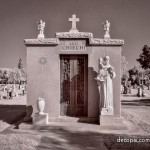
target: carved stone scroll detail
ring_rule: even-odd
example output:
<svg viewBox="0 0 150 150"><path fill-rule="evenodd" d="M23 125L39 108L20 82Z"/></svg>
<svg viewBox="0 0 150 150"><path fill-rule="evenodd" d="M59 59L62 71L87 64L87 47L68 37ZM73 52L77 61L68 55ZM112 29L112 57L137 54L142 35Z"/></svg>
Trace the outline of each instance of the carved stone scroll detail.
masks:
<svg viewBox="0 0 150 150"><path fill-rule="evenodd" d="M24 41L25 45L58 45L59 43L59 39L57 38L47 38L43 39L25 39Z"/></svg>
<svg viewBox="0 0 150 150"><path fill-rule="evenodd" d="M118 39L102 39L94 38L90 38L89 40L89 44L92 45L113 45L111 46L116 45L120 46L124 45L124 40Z"/></svg>
<svg viewBox="0 0 150 150"><path fill-rule="evenodd" d="M92 33L84 32L57 32L56 34L56 38L92 38L93 36L93 34Z"/></svg>

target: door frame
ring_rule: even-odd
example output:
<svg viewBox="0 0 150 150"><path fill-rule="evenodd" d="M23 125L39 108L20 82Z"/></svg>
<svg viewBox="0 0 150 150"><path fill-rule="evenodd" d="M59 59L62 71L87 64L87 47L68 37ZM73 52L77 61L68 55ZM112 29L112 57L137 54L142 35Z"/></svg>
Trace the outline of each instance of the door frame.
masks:
<svg viewBox="0 0 150 150"><path fill-rule="evenodd" d="M85 63L84 68L85 73L84 76L84 111L83 109L84 113L84 114L80 116L83 117L87 117L88 115L88 54L61 54L59 55L60 61L60 116L71 116L69 115L62 115L61 112L61 106L62 90L62 78L63 80L62 75L63 75L62 70L63 70L62 67L62 57L65 56L63 57L67 56L71 58L71 57L74 58L69 60L74 60L79 57L77 56L83 56L85 58L84 65ZM71 93L75 87L72 87L75 85L71 84L70 86L71 90L70 93L70 97L73 96L73 100L71 98L70 101L71 107L69 108L73 110L73 115L72 113L71 117L77 117L80 115L76 115L76 112L79 110L75 110L77 107L77 98L78 97L75 98L76 95L77 97L77 93L76 91L75 91ZM74 63L77 63L77 59L76 61L71 61L71 65L75 66L74 67L70 69L71 79L73 76L75 67L77 67L77 64ZM76 100L74 100L74 99L76 99Z"/></svg>

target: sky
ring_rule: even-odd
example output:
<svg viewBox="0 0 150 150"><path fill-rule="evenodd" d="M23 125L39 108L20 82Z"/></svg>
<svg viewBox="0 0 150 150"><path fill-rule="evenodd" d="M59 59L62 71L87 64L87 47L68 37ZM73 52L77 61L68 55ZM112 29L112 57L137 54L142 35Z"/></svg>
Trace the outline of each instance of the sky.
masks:
<svg viewBox="0 0 150 150"><path fill-rule="evenodd" d="M46 38L54 38L56 32L66 32L71 29L71 25L68 21L68 18L71 18L72 14L76 14L79 19L80 17L80 22L77 23L77 29L82 32L91 32L95 38L103 38L104 34L102 23L107 19L111 24L110 31L110 35L112 39L124 39L125 43L123 47L122 54L128 62L128 68L132 68L133 66L138 64L136 60L141 52L144 45L150 45L150 0L0 0L0 68L12 68L17 67L18 62L21 57L23 61L24 67L26 67L26 47L24 44L24 39L30 39L37 38L38 33L37 26L37 22L41 19L46 22L45 35Z"/></svg>

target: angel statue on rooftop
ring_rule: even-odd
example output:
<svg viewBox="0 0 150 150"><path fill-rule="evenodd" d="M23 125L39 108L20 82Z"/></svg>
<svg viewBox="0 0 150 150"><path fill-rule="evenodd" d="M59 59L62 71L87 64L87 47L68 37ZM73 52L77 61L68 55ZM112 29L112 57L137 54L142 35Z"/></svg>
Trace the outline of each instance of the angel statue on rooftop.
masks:
<svg viewBox="0 0 150 150"><path fill-rule="evenodd" d="M44 34L45 22L44 23L41 19L38 23L37 21L38 25L38 27L39 33L38 38L44 38L45 37Z"/></svg>
<svg viewBox="0 0 150 150"><path fill-rule="evenodd" d="M107 19L105 22L106 23L102 23L104 28L105 33L104 38L110 38L110 33L109 35L110 29L110 23Z"/></svg>

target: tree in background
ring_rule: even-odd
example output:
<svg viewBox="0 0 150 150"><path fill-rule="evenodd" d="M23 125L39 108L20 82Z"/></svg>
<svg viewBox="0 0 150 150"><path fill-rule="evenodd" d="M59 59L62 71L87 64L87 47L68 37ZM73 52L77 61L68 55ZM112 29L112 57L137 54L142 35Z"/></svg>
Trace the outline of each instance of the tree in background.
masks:
<svg viewBox="0 0 150 150"><path fill-rule="evenodd" d="M128 72L128 67L127 69L128 62L126 60L125 56L122 56L121 59L121 81L122 83L127 81L129 77Z"/></svg>
<svg viewBox="0 0 150 150"><path fill-rule="evenodd" d="M135 84L139 85L140 83L140 78L141 74L140 71L140 67L138 66L134 66L133 68L128 70L129 76L129 80L130 80L132 85L136 85Z"/></svg>
<svg viewBox="0 0 150 150"><path fill-rule="evenodd" d="M139 67L138 66L134 66L133 68L128 70L129 74L130 77L134 75L135 76L139 74Z"/></svg>
<svg viewBox="0 0 150 150"><path fill-rule="evenodd" d="M3 68L5 69L2 69L3 74L2 79L4 80L5 84L8 83L9 79L12 69L7 68Z"/></svg>
<svg viewBox="0 0 150 150"><path fill-rule="evenodd" d="M141 67L145 70L143 71L142 72L142 78L144 82L144 78L146 80L146 84L148 87L149 90L150 88L150 47L146 45L145 44L142 50L142 53L140 54L138 59L136 60L140 63Z"/></svg>
<svg viewBox="0 0 150 150"><path fill-rule="evenodd" d="M128 62L126 60L125 56L122 56L121 59L121 74L123 75L127 73L127 68Z"/></svg>
<svg viewBox="0 0 150 150"><path fill-rule="evenodd" d="M125 56L122 56L121 59L121 93L126 94L127 94L129 90L128 89L128 81L129 77L127 65L128 65L128 61L127 63Z"/></svg>
<svg viewBox="0 0 150 150"><path fill-rule="evenodd" d="M21 82L25 82L26 83L27 76L26 75L25 68L24 70L23 64L21 59L19 59L18 68L11 69L9 68L0 68L0 83L5 84L10 83L17 84L17 83L21 84Z"/></svg>
<svg viewBox="0 0 150 150"><path fill-rule="evenodd" d="M8 83L14 83L12 84L20 83L21 77L22 77L21 72L18 68L13 68L15 69L12 69L9 76Z"/></svg>
<svg viewBox="0 0 150 150"><path fill-rule="evenodd" d="M146 45L145 44L142 50L142 53L140 54L138 59L137 60L140 64L143 69L150 69L150 47Z"/></svg>

